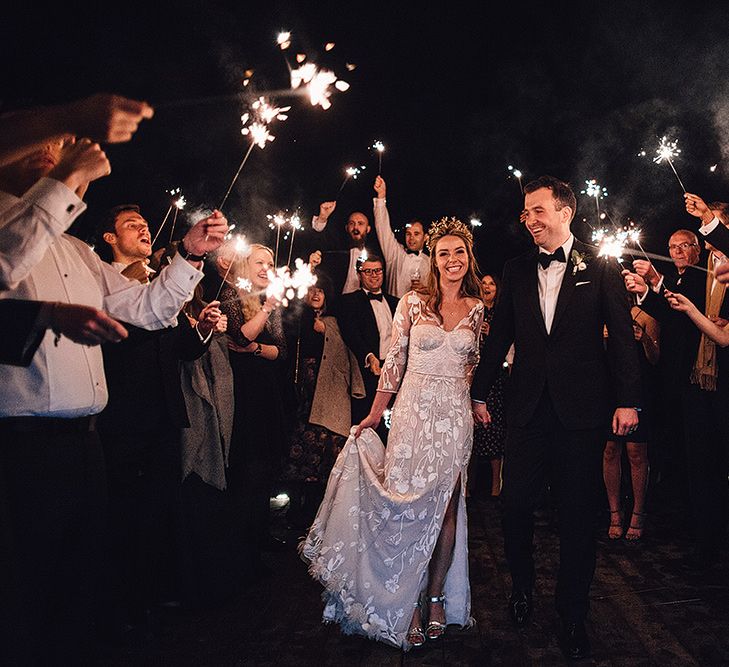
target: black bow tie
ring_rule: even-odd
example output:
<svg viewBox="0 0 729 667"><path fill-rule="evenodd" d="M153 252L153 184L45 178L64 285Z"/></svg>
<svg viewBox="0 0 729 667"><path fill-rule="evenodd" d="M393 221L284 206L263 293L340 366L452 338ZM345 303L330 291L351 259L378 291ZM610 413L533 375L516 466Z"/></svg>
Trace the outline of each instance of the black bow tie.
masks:
<svg viewBox="0 0 729 667"><path fill-rule="evenodd" d="M548 268L552 261L556 261L565 263L566 260L563 248L560 245L554 252L550 254L546 253L539 253L537 258L539 263L544 269Z"/></svg>
<svg viewBox="0 0 729 667"><path fill-rule="evenodd" d="M407 248L405 249L407 254L412 254L418 256L419 256L421 251L415 250L409 249L411 248Z"/></svg>
<svg viewBox="0 0 729 667"><path fill-rule="evenodd" d="M382 301L383 296L382 292L378 293L366 292L366 294L369 300L373 300Z"/></svg>

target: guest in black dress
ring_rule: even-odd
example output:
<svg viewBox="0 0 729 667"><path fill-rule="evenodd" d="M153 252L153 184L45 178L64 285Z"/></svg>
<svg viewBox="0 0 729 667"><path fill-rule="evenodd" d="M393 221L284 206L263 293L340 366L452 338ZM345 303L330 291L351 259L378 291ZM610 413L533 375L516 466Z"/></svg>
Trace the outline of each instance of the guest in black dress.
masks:
<svg viewBox="0 0 729 667"><path fill-rule="evenodd" d="M657 321L635 304L631 310L636 346L638 350L644 401L637 430L626 436L610 435L603 454L603 472L610 513L610 523L607 534L610 539L618 539L623 536L624 526L624 512L621 506L621 470L623 445L627 452L627 459L630 467L633 501L632 514L625 536L625 540L636 541L642 537L645 515L645 502L649 476L648 443L651 438L651 428L652 412L650 401L656 394L656 366L659 356L659 339L660 327Z"/></svg>
<svg viewBox="0 0 729 667"><path fill-rule="evenodd" d="M227 475L228 488L238 520L240 553L246 556L243 564L251 575L265 572L260 553L270 548L274 540L268 533L269 503L273 483L279 477L285 440L284 413L278 365L286 358L286 346L278 297L265 295L270 282L267 272L273 268L273 253L268 247L252 243L248 257L235 260L220 296L222 312L228 316L229 355L234 379L234 417ZM250 292L233 286L238 277L250 281Z"/></svg>
<svg viewBox="0 0 729 667"><path fill-rule="evenodd" d="M499 496L501 491L501 476L504 452L504 444L506 436L506 426L504 410L504 396L506 384L509 376L507 363L506 362L489 392L487 402L492 421L485 427L479 423L474 424L474 435L473 454L469 479L469 487L475 490L488 482L480 480L488 475L490 479L490 497L495 498ZM480 345L482 349L489 332L490 325L498 299L499 281L495 276L485 274L481 281L484 306L484 319L482 327Z"/></svg>

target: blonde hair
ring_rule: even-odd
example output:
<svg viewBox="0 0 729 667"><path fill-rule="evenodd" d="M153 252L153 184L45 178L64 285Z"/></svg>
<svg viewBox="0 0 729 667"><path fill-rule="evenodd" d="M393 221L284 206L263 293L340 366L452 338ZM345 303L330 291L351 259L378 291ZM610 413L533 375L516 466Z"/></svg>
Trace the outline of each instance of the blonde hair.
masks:
<svg viewBox="0 0 729 667"><path fill-rule="evenodd" d="M481 284L478 275L478 266L473 251L473 236L471 230L457 218L443 218L439 221L432 224L428 233L428 245L430 252L430 270L427 283L422 293L426 298L426 302L435 315L440 318L440 306L442 302L442 292L440 284L440 273L438 269L436 258L438 241L447 236L453 236L461 239L464 243L468 258L468 268L461 285L459 296L475 298L482 302Z"/></svg>
<svg viewBox="0 0 729 667"><path fill-rule="evenodd" d="M231 268L231 275L249 280L251 280L251 274L250 259L256 250L263 250L270 254L271 258L271 262L273 265L274 254L272 249L262 244L254 243L249 245L250 253L245 257L240 257L235 259ZM260 293L255 292L251 293L245 293L241 295L240 300L243 314L244 322L248 321L260 311L262 307Z"/></svg>

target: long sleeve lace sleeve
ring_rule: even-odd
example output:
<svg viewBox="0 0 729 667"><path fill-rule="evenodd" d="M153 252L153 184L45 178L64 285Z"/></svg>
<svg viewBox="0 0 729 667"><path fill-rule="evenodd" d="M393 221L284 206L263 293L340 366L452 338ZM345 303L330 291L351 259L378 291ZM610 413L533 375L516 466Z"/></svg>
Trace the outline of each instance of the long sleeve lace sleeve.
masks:
<svg viewBox="0 0 729 667"><path fill-rule="evenodd" d="M422 302L415 292L408 292L400 300L393 318L392 337L391 345L384 362L377 390L389 393L397 393L401 383L407 364L410 331L414 316L415 309L419 308Z"/></svg>
<svg viewBox="0 0 729 667"><path fill-rule="evenodd" d="M220 299L221 303L220 310L228 317L227 326L227 334L234 343L243 347L247 346L251 341L246 338L241 332L241 328L244 323L243 311L237 291L229 285L225 285L221 290Z"/></svg>
<svg viewBox="0 0 729 667"><path fill-rule="evenodd" d="M484 308L482 304L473 310L469 322L469 326L474 333L475 337L476 343L471 350L467 361L466 370L466 377L469 387L473 380L473 374L480 360L480 353L481 345L479 344L481 332L481 328L484 320Z"/></svg>

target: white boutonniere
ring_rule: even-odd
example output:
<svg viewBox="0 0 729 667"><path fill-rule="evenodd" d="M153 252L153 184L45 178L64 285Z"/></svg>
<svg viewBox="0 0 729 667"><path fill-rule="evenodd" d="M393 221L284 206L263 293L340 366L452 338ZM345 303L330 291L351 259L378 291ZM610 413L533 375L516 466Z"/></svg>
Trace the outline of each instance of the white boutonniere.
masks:
<svg viewBox="0 0 729 667"><path fill-rule="evenodd" d="M577 272L585 270L587 267L587 256L581 253L574 248L571 252L570 257L573 267L572 271L572 275L576 275Z"/></svg>

